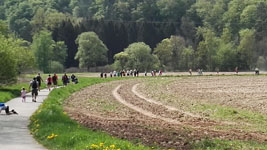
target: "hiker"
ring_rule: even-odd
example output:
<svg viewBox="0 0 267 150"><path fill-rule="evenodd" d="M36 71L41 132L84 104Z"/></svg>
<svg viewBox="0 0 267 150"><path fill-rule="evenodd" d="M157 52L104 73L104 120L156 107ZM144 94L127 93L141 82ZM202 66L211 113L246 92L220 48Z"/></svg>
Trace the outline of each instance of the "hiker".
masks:
<svg viewBox="0 0 267 150"><path fill-rule="evenodd" d="M41 76L40 77L40 73L38 73L38 76L37 74L36 78L39 84L38 83L38 88L40 92L41 82L43 82L43 80Z"/></svg>
<svg viewBox="0 0 267 150"><path fill-rule="evenodd" d="M14 110L9 111L9 106L8 106L4 103L0 103L0 114L2 110L5 110L5 112L8 116L9 115L13 113L14 114L19 114Z"/></svg>
<svg viewBox="0 0 267 150"><path fill-rule="evenodd" d="M38 86L39 84L36 77L34 77L32 81L30 83L29 89L32 88L32 102L36 102L36 99L38 95Z"/></svg>
<svg viewBox="0 0 267 150"><path fill-rule="evenodd" d="M57 85L57 83L58 77L55 73L52 78L52 81L55 88Z"/></svg>
<svg viewBox="0 0 267 150"><path fill-rule="evenodd" d="M100 78L103 78L103 73L101 71L100 76Z"/></svg>
<svg viewBox="0 0 267 150"><path fill-rule="evenodd" d="M21 91L22 102L26 102L26 94L27 92L25 88L23 87Z"/></svg>
<svg viewBox="0 0 267 150"><path fill-rule="evenodd" d="M235 67L235 73L238 74L238 67Z"/></svg>
<svg viewBox="0 0 267 150"><path fill-rule="evenodd" d="M192 69L190 67L189 71L189 74L192 75Z"/></svg>
<svg viewBox="0 0 267 150"><path fill-rule="evenodd" d="M71 76L71 80L73 84L75 84L76 78L76 77L73 73Z"/></svg>
<svg viewBox="0 0 267 150"><path fill-rule="evenodd" d="M52 78L50 74L49 75L47 79L47 87L49 90L50 92L52 83Z"/></svg>
<svg viewBox="0 0 267 150"><path fill-rule="evenodd" d="M66 73L62 76L62 81L64 86L68 86L67 85L69 81L69 79Z"/></svg>
<svg viewBox="0 0 267 150"><path fill-rule="evenodd" d="M255 75L259 75L259 69L257 68L255 68Z"/></svg>

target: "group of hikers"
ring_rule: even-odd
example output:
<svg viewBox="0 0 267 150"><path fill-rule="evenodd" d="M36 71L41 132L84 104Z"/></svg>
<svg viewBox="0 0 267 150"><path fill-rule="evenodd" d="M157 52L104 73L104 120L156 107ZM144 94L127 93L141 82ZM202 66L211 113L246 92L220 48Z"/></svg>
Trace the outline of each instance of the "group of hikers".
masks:
<svg viewBox="0 0 267 150"><path fill-rule="evenodd" d="M35 77L33 79L30 83L29 90L31 87L32 97L32 102L36 102L36 99L38 95L38 91L40 91L42 82L44 82L41 76L40 77L40 73L37 73L39 74ZM51 89L52 84L54 86L52 87L57 87L58 83L58 77L55 72L55 74L52 77L49 73L47 80L46 81L47 87L50 92ZM66 73L62 76L62 80L63 86L67 86L68 83L70 83L70 79L72 83L76 84L78 83L78 79L73 73L69 78ZM22 102L25 102L26 95L25 88L23 88L21 92L22 100Z"/></svg>
<svg viewBox="0 0 267 150"><path fill-rule="evenodd" d="M34 79L30 81L29 90L31 89L32 101L33 102L37 102L38 91L40 91L42 83L43 82L44 82L43 78L41 76L39 72L36 77L32 78ZM58 77L56 73L52 76L49 74L46 80L46 84L49 91L51 90L51 86L56 87L58 86ZM70 82L70 80L73 84L77 84L78 83L78 79L73 73L69 78L66 73L62 76L62 80L63 86L67 86ZM16 114L18 113L14 110L9 111L9 106L4 103L0 103L0 114L3 109L6 113L7 114ZM22 102L26 102L26 96L27 92L25 87L23 87L21 91L21 94Z"/></svg>
<svg viewBox="0 0 267 150"><path fill-rule="evenodd" d="M197 75L203 75L203 69L197 69ZM256 67L254 71L255 71L255 75L259 75L260 73L259 69ZM238 67L235 67L234 70L235 74L238 75L239 71ZM191 74L192 76L192 69L191 68L188 70L190 76ZM219 69L218 68L214 69L216 70L217 74L219 74Z"/></svg>
<svg viewBox="0 0 267 150"><path fill-rule="evenodd" d="M124 71L126 70L116 71L111 71L109 74L109 75L111 78L114 77L123 77L127 76L130 77L130 76L134 77L138 77L139 75L139 70L135 69L133 70L128 70ZM107 73L105 73L101 72L100 75L101 78L107 78L108 74L107 76Z"/></svg>
<svg viewBox="0 0 267 150"><path fill-rule="evenodd" d="M130 77L139 77L139 70L135 69L133 70L129 70L113 71L109 73L109 77L127 77L125 76ZM105 73L101 72L100 75L101 78L106 78L108 77L108 73ZM156 70L152 70L151 72L151 76L157 76L157 72ZM159 70L158 73L159 76L161 76L163 72L161 71L163 70ZM147 72L145 71L144 75L147 76Z"/></svg>

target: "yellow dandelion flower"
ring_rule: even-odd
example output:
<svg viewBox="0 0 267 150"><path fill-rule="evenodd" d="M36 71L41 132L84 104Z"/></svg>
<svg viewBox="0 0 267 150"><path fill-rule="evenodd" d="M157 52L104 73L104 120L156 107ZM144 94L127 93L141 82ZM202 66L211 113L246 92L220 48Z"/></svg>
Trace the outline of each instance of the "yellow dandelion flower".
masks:
<svg viewBox="0 0 267 150"><path fill-rule="evenodd" d="M57 135L53 133L49 136L47 136L47 139L52 139L58 136L59 135Z"/></svg>
<svg viewBox="0 0 267 150"><path fill-rule="evenodd" d="M92 143L91 148L99 148L99 146L95 144L93 144Z"/></svg>
<svg viewBox="0 0 267 150"><path fill-rule="evenodd" d="M99 146L102 147L104 146L104 143L99 143Z"/></svg>
<svg viewBox="0 0 267 150"><path fill-rule="evenodd" d="M110 145L110 148L115 148L115 145Z"/></svg>

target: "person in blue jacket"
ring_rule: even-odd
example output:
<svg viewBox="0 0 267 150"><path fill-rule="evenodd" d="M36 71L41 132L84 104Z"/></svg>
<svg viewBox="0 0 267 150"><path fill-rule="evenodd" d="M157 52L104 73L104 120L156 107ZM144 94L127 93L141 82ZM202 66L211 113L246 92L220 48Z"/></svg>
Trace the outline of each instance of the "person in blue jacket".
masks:
<svg viewBox="0 0 267 150"><path fill-rule="evenodd" d="M9 106L8 106L4 103L0 103L0 114L2 110L5 110L6 114L9 114Z"/></svg>
<svg viewBox="0 0 267 150"><path fill-rule="evenodd" d="M8 116L9 115L13 113L14 114L19 114L14 110L9 111L9 106L8 106L4 103L0 103L0 114L2 110L5 110L5 112Z"/></svg>

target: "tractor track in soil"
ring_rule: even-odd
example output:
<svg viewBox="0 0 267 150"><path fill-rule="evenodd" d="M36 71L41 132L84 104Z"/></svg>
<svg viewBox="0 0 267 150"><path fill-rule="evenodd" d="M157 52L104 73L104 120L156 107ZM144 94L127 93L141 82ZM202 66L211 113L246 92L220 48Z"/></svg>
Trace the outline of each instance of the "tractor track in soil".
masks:
<svg viewBox="0 0 267 150"><path fill-rule="evenodd" d="M155 100L148 98L137 92L138 85L142 82L142 80L138 81L128 80L130 81L119 81L92 86L87 88L68 99L65 105L65 110L69 115L70 117L85 126L92 129L105 131L114 136L125 139L136 141L137 139L143 143L149 145L157 145L164 148L187 149L191 149L192 142L200 140L204 138L216 138L230 140L255 140L261 142L266 141L267 137L265 133L252 132L248 133L237 129L225 130L219 130L214 128L218 125L227 125L227 123L213 121L199 115L183 111L171 106L164 105L164 104ZM78 101L83 97L88 100L91 97L97 98L106 97L103 101L108 101L108 103L116 104L115 111L109 111L104 113L99 110L92 109L91 107L100 106L102 102L98 105L94 105L87 107L82 103L87 101Z"/></svg>

